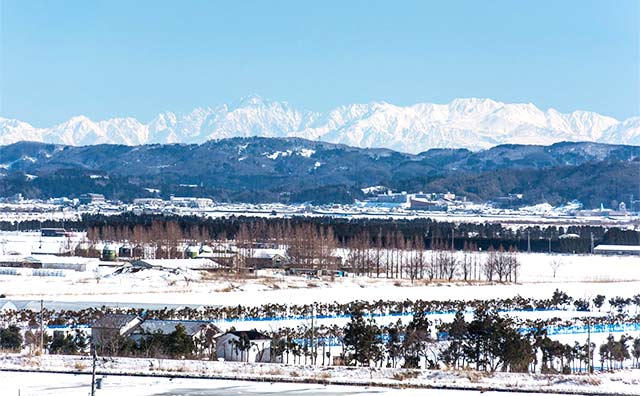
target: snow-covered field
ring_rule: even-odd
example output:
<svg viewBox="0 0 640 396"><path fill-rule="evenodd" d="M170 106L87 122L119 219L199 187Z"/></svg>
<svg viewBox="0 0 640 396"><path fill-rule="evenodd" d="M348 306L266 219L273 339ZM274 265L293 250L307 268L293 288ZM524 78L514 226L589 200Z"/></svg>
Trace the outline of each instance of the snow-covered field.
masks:
<svg viewBox="0 0 640 396"><path fill-rule="evenodd" d="M4 231L0 233L0 255L29 255L33 253L39 253L56 254L65 252L74 247L85 238L85 233L81 232L71 233L69 238L65 237L41 237L39 232L33 232Z"/></svg>
<svg viewBox="0 0 640 396"><path fill-rule="evenodd" d="M209 274L195 271L169 272L155 269L123 274L114 274L115 267L102 267L97 271L80 272L68 271L64 277L44 277L21 275L0 275L0 292L9 300L50 300L56 302L105 304L110 303L164 304L198 306L254 306L270 303L300 304L384 300L464 300L510 298L517 295L539 299L549 298L557 288L574 298L591 299L597 295L630 297L640 293L640 261L638 257L517 253L521 265L517 284L490 284L486 282L435 282L361 277L355 276L332 279L310 279L300 276L288 276L273 270L262 271L250 277L239 278L225 274ZM376 385L395 386L408 383L417 386L434 386L515 389L537 392L558 392L616 394L640 394L640 370L611 373L600 373L594 376L552 376L509 374L484 374L430 370L416 372L415 377L398 381L398 370L380 369L267 365L221 362L118 359L100 364L99 370L108 374L98 395L207 395L283 393L310 395L338 394L467 395L478 391L448 390L407 390L369 387L373 381ZM1 370L33 368L69 371L88 370L87 358L46 356L42 364L30 358L10 356L0 359L0 394L41 395L87 395L89 379L86 375L32 373L8 373ZM3 233L5 249L17 250L54 249L58 241L38 237L34 234ZM223 330L231 327L269 331L306 324L306 319L255 321L249 318L240 322L222 321L215 323ZM580 312L569 309L531 312L508 312L511 316L533 319L558 317L566 319L587 315L600 316L599 312ZM123 377L112 375L118 373L149 373L151 366L154 374L216 376L227 380ZM276 383L279 379L362 384L356 387ZM586 333L551 336L564 343L587 342ZM317 319L316 325L346 325L348 318ZM606 340L608 333L593 332L590 340L598 345ZM378 324L390 324L399 317L385 316L376 318ZM277 381L273 384L236 381L256 378ZM433 321L450 321L451 314L433 314ZM626 333L634 337L640 336L640 331L624 329L614 336Z"/></svg>
<svg viewBox="0 0 640 396"><path fill-rule="evenodd" d="M479 393L475 391L408 389L394 389L375 387L347 386L261 382L203 379L131 377L119 376L106 376L102 381L101 389L97 390L99 396L189 396L274 395L279 394L313 396L318 395L348 395L352 396L365 395L396 395L407 396L422 395L465 396ZM5 395L37 396L86 396L90 386L90 375L36 373L0 372L0 380ZM494 395L498 392L485 392L484 395ZM541 395L533 392L528 395Z"/></svg>
<svg viewBox="0 0 640 396"><path fill-rule="evenodd" d="M491 374L461 371L425 370L412 370L385 368L325 367L208 361L195 361L119 358L99 361L97 370L103 386L97 395L216 395L259 394L297 394L306 395L323 394L444 395L454 396L493 390L556 393L630 395L640 395L640 370L627 370L614 373L599 373L591 375L532 375L508 373L497 373ZM0 381L4 395L16 394L19 389L22 395L58 395L62 391L66 395L87 395L91 378L86 375L5 372L1 370L41 370L90 373L90 361L87 357L67 356L47 356L40 358L9 356L0 357ZM115 375L124 373L174 377L192 377L196 378L123 377ZM431 387L448 388L453 390L400 389L400 387ZM335 384L360 385L356 387L339 386ZM241 382L248 379L264 382ZM309 384L301 382L321 383L321 385ZM375 388L383 385L390 388ZM278 380L295 383L282 383Z"/></svg>
<svg viewBox="0 0 640 396"><path fill-rule="evenodd" d="M298 303L390 299L450 299L511 297L518 294L527 297L548 297L557 287L578 298L603 294L609 297L619 295L629 297L640 291L640 258L630 256L570 255L531 253L517 253L520 266L517 285L488 285L482 282L430 283L424 280L416 281L359 277L338 278L332 281L306 279L302 277L288 276L268 271L247 279L238 279L225 275L207 276L193 271L180 274L173 274L161 271L147 271L124 275L110 275L115 269L111 267L103 267L97 272L65 272L64 277L48 277L0 275L0 292L11 298L29 299L38 298L65 300L151 302L199 305L252 305L270 302L294 301ZM85 236L79 232L71 238L40 237L38 233L12 232L0 232L0 255L19 253L25 255L38 251L52 253L67 249ZM485 260L486 253L477 253L480 262ZM556 264L555 275L551 264ZM338 252L346 257L347 252Z"/></svg>
<svg viewBox="0 0 640 396"><path fill-rule="evenodd" d="M355 300L396 300L413 299L434 300L508 298L517 295L525 297L549 298L555 289L561 289L576 299L598 295L630 297L640 292L640 259L635 257L584 255L555 255L518 253L521 264L518 284L496 284L455 282L449 283L387 279L360 277L337 278L333 281L266 273L261 276L240 279L223 275L207 276L192 271L178 275L156 270L143 271L133 274L108 276L115 268L101 268L100 273L69 273L66 277L49 278L25 276L0 275L0 293L6 294L8 298L25 299L43 299L66 301L117 301L203 305L253 305L288 302L299 304L318 302L347 302ZM561 262L554 279L551 262Z"/></svg>
<svg viewBox="0 0 640 396"><path fill-rule="evenodd" d="M391 387L333 385L243 381L202 379L133 377L121 376L105 376L101 381L101 388L96 393L101 396L197 396L268 395L317 396L325 395L348 396L371 395L428 396L460 396L483 395L494 396L504 393L497 391L425 389ZM59 396L63 391L65 396L86 396L90 386L90 375L0 372L0 380L3 384L3 394L27 396ZM518 392L524 396L539 396L559 393L543 392Z"/></svg>
<svg viewBox="0 0 640 396"><path fill-rule="evenodd" d="M102 282L97 285L95 280L89 280L74 287L70 287L72 280L63 278L33 278L23 282L17 282L15 276L0 276L0 290L10 299L43 299L61 301L73 301L157 303L212 306L225 305L241 305L254 306L269 303L309 304L315 302L349 302L355 300L433 300L510 298L517 295L535 298L549 298L557 288L576 298L601 294L608 297L619 296L630 297L640 292L640 281L624 282L603 282L585 283L581 282L504 285L475 285L453 284L421 286L396 286L389 282L351 281L334 285L314 286L273 290L258 281L247 283L239 287L240 291L221 291L220 286L234 284L241 285L241 281L227 281L220 284L215 283L210 286L179 281L180 285L176 285L169 287L154 277L152 286L141 281L138 288L128 280L116 285L112 284L105 288Z"/></svg>
<svg viewBox="0 0 640 396"><path fill-rule="evenodd" d="M412 283L408 280L378 279L363 277L338 278L330 282L265 272L254 278L236 279L223 274L219 276L206 276L193 272L175 275L160 271L145 271L134 274L110 276L115 268L105 266L98 272L80 273L68 272L61 278L0 275L0 292L15 298L44 297L48 299L72 298L151 302L167 302L165 295L177 303L200 304L204 305L241 304L250 305L267 302L295 301L300 303L318 301L350 301L356 299L401 299L479 298L509 297L519 294L525 296L549 296L556 287L578 289L574 297L596 293L622 295L628 290L640 290L635 282L640 282L640 258L629 256L537 254L518 253L517 258L521 264L517 285L491 285L459 283L429 284L422 279ZM74 233L71 238L42 237L36 232L0 232L0 255L18 254L27 255L37 252L55 253L68 250L84 238L84 233ZM346 258L349 253L340 248L336 253ZM486 261L486 253L477 253L480 262ZM262 297L258 300L253 297L258 291ZM458 252L458 260L462 261L462 253ZM135 296L134 300L122 295ZM556 265L555 275L551 264ZM301 294L298 289L307 289Z"/></svg>

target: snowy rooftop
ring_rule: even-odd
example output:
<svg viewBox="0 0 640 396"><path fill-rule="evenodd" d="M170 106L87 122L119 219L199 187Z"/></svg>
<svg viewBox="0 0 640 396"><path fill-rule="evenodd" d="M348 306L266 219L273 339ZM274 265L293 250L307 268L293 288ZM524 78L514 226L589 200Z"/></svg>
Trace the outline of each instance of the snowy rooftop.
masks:
<svg viewBox="0 0 640 396"><path fill-rule="evenodd" d="M47 264L81 264L93 262L98 261L98 260L94 258L90 258L74 256L65 256L47 255L41 254L43 255L36 255L28 256L23 258L24 261L29 262Z"/></svg>
<svg viewBox="0 0 640 396"><path fill-rule="evenodd" d="M176 330L176 326L180 325L184 326L186 334L193 335L199 332L204 328L211 325L210 322L205 321L175 320L145 320L140 326L143 331L147 333L153 333L160 332L164 334L169 334Z"/></svg>
<svg viewBox="0 0 640 396"><path fill-rule="evenodd" d="M270 259L277 255L283 256L284 258L287 254L286 249L276 248L258 248L260 249L255 249L253 252L253 258L268 258Z"/></svg>
<svg viewBox="0 0 640 396"><path fill-rule="evenodd" d="M640 253L640 246L636 245L604 245L602 244L597 246L593 249L596 251L617 251L632 252L636 252Z"/></svg>

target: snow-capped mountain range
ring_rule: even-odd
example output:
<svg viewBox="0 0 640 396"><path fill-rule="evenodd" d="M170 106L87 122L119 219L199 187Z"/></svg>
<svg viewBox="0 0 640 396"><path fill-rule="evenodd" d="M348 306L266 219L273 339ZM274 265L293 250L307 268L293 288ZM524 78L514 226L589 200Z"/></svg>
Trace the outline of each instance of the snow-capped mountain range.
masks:
<svg viewBox="0 0 640 396"><path fill-rule="evenodd" d="M284 102L273 101L250 95L234 103L205 108L197 108L186 114L167 112L160 114L146 125L133 118L117 118L101 121L93 121L84 116L77 116L61 124L48 128L37 128L25 122L0 117L0 144L4 145L24 140L71 145L90 145L106 143L132 145L152 143L200 143L213 139L256 136L265 137L298 137L365 148L372 147L388 148L414 154L432 148L466 148L474 150L489 148L501 144L534 144L547 145L562 141L587 141L616 144L640 145L640 116L622 121L592 112L580 111L564 114L552 109L544 111L531 104L509 104L487 99L470 98L454 100L447 104L422 103L410 106L398 106L383 102L345 105L324 113L300 110Z"/></svg>

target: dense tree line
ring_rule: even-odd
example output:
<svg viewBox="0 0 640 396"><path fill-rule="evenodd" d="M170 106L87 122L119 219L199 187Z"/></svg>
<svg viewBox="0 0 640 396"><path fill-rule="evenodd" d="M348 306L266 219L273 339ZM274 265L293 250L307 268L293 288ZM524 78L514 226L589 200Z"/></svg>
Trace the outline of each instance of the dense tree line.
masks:
<svg viewBox="0 0 640 396"><path fill-rule="evenodd" d="M284 364L323 365L344 364L348 365L418 369L437 369L442 368L487 371L562 373L582 372L598 366L605 371L633 367L640 368L640 339L623 334L617 339L611 334L602 345L580 343L564 344L547 336L547 327L561 320L517 320L501 314L495 308L480 306L469 321L462 310L457 311L452 322L439 324L430 320L427 311L415 312L406 325L402 321L378 326L362 303L353 304L350 313L350 321L344 326L333 325L312 327L305 323L295 328L283 327L269 333L271 337L272 357L281 356ZM142 335L136 340L118 335L111 343L97 346L99 356L113 356L185 359L215 359L215 335L211 332L200 338L190 338L182 325L177 325L173 332L166 334L159 331ZM81 329L66 335L60 333L50 337L44 337L44 348L49 354L88 354L90 340ZM24 347L33 352L39 351L39 334L28 329L23 339L20 327L14 324L0 330L0 346L3 350L20 351ZM247 352L252 346L248 339L242 337L233 343L239 352ZM336 345L342 345L336 352ZM624 365L631 359L631 365Z"/></svg>
<svg viewBox="0 0 640 396"><path fill-rule="evenodd" d="M71 229L87 231L92 237L108 240L135 239L143 236L156 234L160 230L171 230L172 237L202 241L232 240L242 233L242 227L252 230L255 240L272 240L286 230L304 227L326 232L330 229L339 246L346 246L356 241L367 241L372 248L379 242L384 247L395 242L399 234L405 241L420 240L427 249L446 240L454 250L461 250L471 245L484 251L492 247L497 250L500 245L506 248L511 247L519 251L573 253L587 253L591 251L591 237L595 243L634 245L640 244L640 232L599 226L540 227L536 226L512 227L494 223L463 223L437 222L430 219L347 219L328 217L260 218L249 217L207 218L192 216L137 215L127 213L115 216L86 215L79 221L27 221L19 223L0 222L0 230L37 230L43 227L64 227ZM568 234L573 237L560 237Z"/></svg>
<svg viewBox="0 0 640 396"><path fill-rule="evenodd" d="M507 299L461 301L388 301L301 305L269 304L258 307L243 307L166 309L146 312L147 317L161 319L190 319L209 320L280 317L297 318L301 324L294 328L283 327L270 332L274 356L282 356L285 363L322 365L341 364L384 367L471 369L484 371L537 372L578 372L594 366L609 370L627 367L624 362L630 360L633 367L640 367L640 340L623 335L616 339L611 335L603 345L574 343L564 344L549 337L548 329L575 326L586 319L517 319L504 314L509 310L552 309L579 309L586 304L587 309L601 309L607 301L610 309L609 315L588 318L588 325L639 323L640 294L628 298L597 295L590 301L574 298L557 289L549 299L530 299L518 297ZM136 340L118 336L113 343L101 347L100 354L106 356L211 359L215 358L215 335L212 331L197 339L188 337L183 326L176 326L175 331L165 334L159 332L143 334ZM45 325L58 324L74 325L90 323L109 312L122 312L141 315L141 310L91 309L77 311L56 311L44 310L42 314L30 311L7 311L0 314L0 348L15 351L25 348L32 352L38 351L40 341L39 320ZM70 354L87 354L90 340L81 328L69 333L54 333L53 337L42 336L45 350L49 353ZM309 324L310 317L328 317L344 314L349 320L346 326L330 325L313 326ZM408 321L399 320L381 326L376 319L379 314L403 313ZM450 312L455 314L451 323L431 319L432 312ZM242 350L251 344L239 339L235 347ZM631 316L634 307L636 316Z"/></svg>
<svg viewBox="0 0 640 396"><path fill-rule="evenodd" d="M617 296L608 298L603 295L596 295L589 301L582 299L574 299L561 290L556 290L550 298L542 299L526 298L519 296L504 299L470 300L391 300L361 301L305 304L285 303L272 303L254 306L243 305L216 307L207 306L196 308L189 307L154 310L143 310L149 319L174 320L242 320L252 318L262 319L267 318L309 318L313 315L320 317L335 317L348 315L357 308L374 315L411 315L416 312L451 313L458 311L475 311L483 307L501 311L566 310L591 311L601 311L606 301L612 313L625 314L638 314L640 309L640 293L628 298ZM49 310L45 305L42 316L44 323L50 325L78 325L92 323L106 313L123 313L137 315L142 315L143 309L90 308L79 310ZM33 329L37 329L41 313L27 310L0 312L0 323L17 324L26 324ZM593 323L614 323L623 319L631 324L640 321L640 317L629 317L599 316L592 319Z"/></svg>
<svg viewBox="0 0 640 396"><path fill-rule="evenodd" d="M520 321L498 313L494 308L482 307L474 311L472 320L466 321L464 311L457 311L451 323L434 324L424 312L413 313L410 323L404 324L399 320L388 325L378 325L367 313L363 305L355 305L350 313L350 322L345 326L320 326L311 333L308 325L302 325L295 329L283 328L274 334L287 363L302 364L332 364L324 359L326 346L337 342L343 346L337 357L342 364L362 366L434 369L441 368L488 371L563 373L581 372L594 369L598 360L596 344L579 343L565 344L548 337L547 326L560 320ZM631 367L640 367L640 340L623 334L616 340L611 334L607 341L599 347L600 368L606 370L625 368L624 361L632 360ZM322 356L322 362L313 361L318 356Z"/></svg>
<svg viewBox="0 0 640 396"><path fill-rule="evenodd" d="M19 326L12 324L5 328L0 328L0 348L7 350L16 350L21 348L23 342L23 338Z"/></svg>

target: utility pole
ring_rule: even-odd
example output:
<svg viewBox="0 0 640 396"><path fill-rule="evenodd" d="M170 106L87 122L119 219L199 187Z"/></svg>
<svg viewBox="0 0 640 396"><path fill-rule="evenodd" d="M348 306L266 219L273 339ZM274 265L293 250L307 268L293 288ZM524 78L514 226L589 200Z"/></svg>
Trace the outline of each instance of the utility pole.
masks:
<svg viewBox="0 0 640 396"><path fill-rule="evenodd" d="M288 331L285 332L284 351L282 352L286 352L287 356L286 355L286 361L283 355L283 363L284 363L288 364L289 356L289 346L288 335ZM283 354L284 356L284 353Z"/></svg>
<svg viewBox="0 0 640 396"><path fill-rule="evenodd" d="M551 254L551 237L550 236L548 240L549 244L548 249L549 254Z"/></svg>
<svg viewBox="0 0 640 396"><path fill-rule="evenodd" d="M312 329L311 336L311 343L312 357L312 361L313 365L315 365L317 361L317 346L316 344L315 325L316 307L315 302L312 306L311 331Z"/></svg>
<svg viewBox="0 0 640 396"><path fill-rule="evenodd" d="M531 252L530 235L530 230L527 230L527 252L529 253Z"/></svg>
<svg viewBox="0 0 640 396"><path fill-rule="evenodd" d="M43 299L41 299L40 304L40 313L39 317L40 321L40 339L39 346L40 356L42 356L43 352L44 336L43 315L44 314L43 309Z"/></svg>
<svg viewBox="0 0 640 396"><path fill-rule="evenodd" d="M591 240L590 247L590 251L592 255L594 252L594 239L593 232L591 232L590 235Z"/></svg>
<svg viewBox="0 0 640 396"><path fill-rule="evenodd" d="M95 345L92 340L91 346L92 354L92 369L91 396L95 396L95 385L96 381L95 377L96 373L96 360L97 360L96 356L96 352Z"/></svg>
<svg viewBox="0 0 640 396"><path fill-rule="evenodd" d="M590 374L592 373L592 369L591 358L592 360L591 353L591 342L590 319L591 318L587 317L587 324L588 332L587 345L588 369L588 373Z"/></svg>

